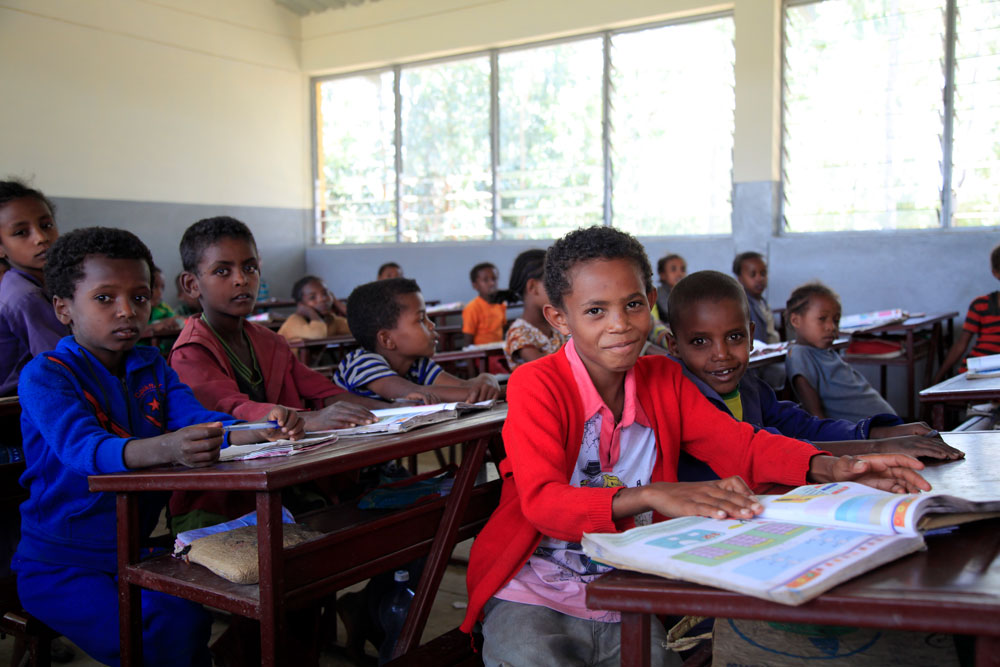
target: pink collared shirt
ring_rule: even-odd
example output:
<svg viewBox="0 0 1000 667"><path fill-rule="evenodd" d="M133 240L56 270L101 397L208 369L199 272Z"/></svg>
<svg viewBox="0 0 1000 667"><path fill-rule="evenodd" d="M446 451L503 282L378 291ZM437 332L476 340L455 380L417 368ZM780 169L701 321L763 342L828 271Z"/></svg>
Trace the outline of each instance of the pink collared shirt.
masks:
<svg viewBox="0 0 1000 667"><path fill-rule="evenodd" d="M602 487L641 486L649 483L657 456L655 435L637 399L634 370L626 372L624 404L621 421L615 424L613 414L598 393L571 339L566 344L566 352L583 405L585 419L584 432L576 467L568 483L577 487L596 486ZM619 613L587 609L585 602L585 585L610 568L589 560L578 544L543 536L538 548L522 568L495 596L510 601L544 606L575 617L606 622L619 622ZM637 525L650 523L650 512L636 517Z"/></svg>

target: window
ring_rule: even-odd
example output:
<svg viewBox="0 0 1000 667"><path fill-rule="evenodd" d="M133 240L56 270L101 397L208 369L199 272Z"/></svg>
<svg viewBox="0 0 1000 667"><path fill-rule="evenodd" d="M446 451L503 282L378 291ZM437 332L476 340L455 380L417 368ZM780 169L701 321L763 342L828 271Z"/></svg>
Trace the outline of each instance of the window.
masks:
<svg viewBox="0 0 1000 667"><path fill-rule="evenodd" d="M1000 147L998 116L998 1L957 0L826 0L806 3L788 2L785 13L784 216L788 231L797 232L933 228L941 226L997 224L998 194L988 184ZM958 39L948 43L949 24L958 26Z"/></svg>
<svg viewBox="0 0 1000 667"><path fill-rule="evenodd" d="M612 37L612 87L615 106L612 140L614 184L614 224L636 235L700 234L729 234L731 225L732 161L735 95L734 62L734 24L730 17L621 34Z"/></svg>
<svg viewBox="0 0 1000 667"><path fill-rule="evenodd" d="M506 52L499 55L499 77L500 139L498 185L500 196L500 238L556 238L577 227L601 224L603 217L602 92L603 53L601 39L594 38L543 47Z"/></svg>
<svg viewBox="0 0 1000 667"><path fill-rule="evenodd" d="M503 239L551 239L579 226L613 223L637 235L722 234L730 232L734 90L733 18L726 15L669 25L613 32L315 81L317 238L319 243L371 243Z"/></svg>

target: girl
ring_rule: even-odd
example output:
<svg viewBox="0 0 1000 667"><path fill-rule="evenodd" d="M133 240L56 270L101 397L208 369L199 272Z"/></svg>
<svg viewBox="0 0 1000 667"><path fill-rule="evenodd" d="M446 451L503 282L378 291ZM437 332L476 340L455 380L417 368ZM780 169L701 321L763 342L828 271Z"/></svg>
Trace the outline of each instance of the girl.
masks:
<svg viewBox="0 0 1000 667"><path fill-rule="evenodd" d="M351 334L346 318L334 314L334 297L321 278L309 275L299 280L293 285L292 296L297 305L297 311L278 329L278 334L289 340L298 339L317 339Z"/></svg>
<svg viewBox="0 0 1000 667"><path fill-rule="evenodd" d="M549 301L542 279L545 255L545 250L533 249L522 252L516 259L512 268L509 288L511 301L524 301L523 314L510 325L505 338L504 350L507 361L511 370L523 363L534 360L557 351L563 343L562 337L547 321L543 314L543 308Z"/></svg>
<svg viewBox="0 0 1000 667"><path fill-rule="evenodd" d="M837 336L841 310L839 299L831 289L819 282L802 285L793 291L786 304L786 316L796 336L795 342L789 349L786 362L787 375L804 408L815 416L856 421L881 414L895 415L895 411L858 371L851 367L832 347Z"/></svg>
<svg viewBox="0 0 1000 667"><path fill-rule="evenodd" d="M15 395L20 371L34 356L54 349L61 338L70 334L68 328L56 318L51 302L44 290L44 269L47 251L59 235L54 218L54 206L40 191L28 187L19 181L0 181L0 256L9 262L10 268L0 285L0 396Z"/></svg>

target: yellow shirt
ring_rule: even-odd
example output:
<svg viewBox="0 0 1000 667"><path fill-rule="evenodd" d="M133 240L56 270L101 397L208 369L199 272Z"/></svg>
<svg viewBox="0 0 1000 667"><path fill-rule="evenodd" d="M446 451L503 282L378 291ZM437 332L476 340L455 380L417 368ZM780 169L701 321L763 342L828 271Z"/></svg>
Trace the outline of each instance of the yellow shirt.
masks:
<svg viewBox="0 0 1000 667"><path fill-rule="evenodd" d="M473 344L479 344L502 341L504 337L503 329L506 322L506 303L490 304L480 296L478 296L466 305L462 313L462 332L473 336Z"/></svg>
<svg viewBox="0 0 1000 667"><path fill-rule="evenodd" d="M743 416L742 403L739 391L737 390L726 396L721 396L727 407L737 421L743 421Z"/></svg>

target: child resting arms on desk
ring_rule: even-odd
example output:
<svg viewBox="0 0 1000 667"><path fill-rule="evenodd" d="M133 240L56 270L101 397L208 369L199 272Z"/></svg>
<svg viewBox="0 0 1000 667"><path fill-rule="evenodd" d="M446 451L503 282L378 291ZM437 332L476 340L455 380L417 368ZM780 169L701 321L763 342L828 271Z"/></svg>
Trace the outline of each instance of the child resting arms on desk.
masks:
<svg viewBox="0 0 1000 667"><path fill-rule="evenodd" d="M89 493L87 476L171 463L205 467L218 459L220 446L302 436L302 418L287 408L272 405L265 417L279 423L277 430L224 433L223 426L234 423L231 415L205 410L153 347L135 346L150 314L152 256L144 244L131 233L118 229L89 228L73 231L56 241L49 250L45 276L59 321L71 328L73 335L62 339L54 351L35 356L21 374L20 394L26 470L21 480L31 494L21 507L22 538L12 564L16 572L20 600L26 610L104 664L119 664L119 645L115 493ZM212 665L207 648L212 618L200 605L158 592L142 590L143 660L145 665ZM162 494L150 494L141 505L140 525L145 537L154 529L164 504Z"/></svg>
<svg viewBox="0 0 1000 667"><path fill-rule="evenodd" d="M660 355L639 356L651 325L650 308L656 297L650 264L640 243L632 236L608 226L573 231L548 248L543 279L551 302L544 310L549 323L570 339L559 351L517 368L510 378L508 416L502 433L508 457L499 466L504 485L499 505L473 544L467 578L470 605L461 629L469 633L480 620L484 637L483 657L486 664L613 664L619 657L619 615L585 607L584 585L609 569L588 559L579 547L583 532L616 532L654 520L687 515L750 518L762 510L749 488L765 481L792 485L850 479L897 492L930 488L915 470L923 467L918 460L902 455L876 455L862 458L829 456L808 444L741 424L715 409L683 374L679 365ZM676 462L681 449L709 462L725 479L698 483L677 483ZM664 629L656 622L651 638L654 665L679 664L679 658L663 649Z"/></svg>
<svg viewBox="0 0 1000 667"><path fill-rule="evenodd" d="M360 346L341 361L333 376L334 382L352 393L371 398L411 400L427 404L449 401L476 402L500 396L499 384L493 374L483 373L470 380L463 380L445 371L431 358L435 352L438 339L433 322L427 316L423 297L416 282L406 278L392 278L364 284L354 289L348 299L348 324Z"/></svg>
<svg viewBox="0 0 1000 667"><path fill-rule="evenodd" d="M791 401L779 401L769 385L754 374L747 372L755 327L744 291L734 279L715 271L699 271L686 277L672 290L670 298L670 322L672 334L668 337L670 352L682 362L684 373L719 410L737 419L778 434L822 444L823 448L837 455L852 454L897 453L950 460L961 458L963 453L945 444L939 437L929 437L930 427L923 423L903 424L899 417L889 414L874 415L855 421L816 418ZM688 482L717 478L704 463L681 453L679 478Z"/></svg>

